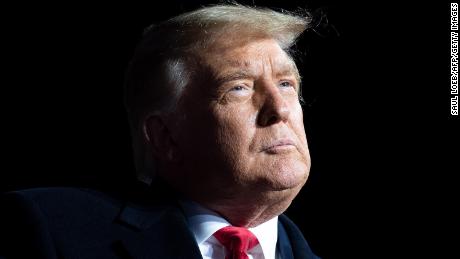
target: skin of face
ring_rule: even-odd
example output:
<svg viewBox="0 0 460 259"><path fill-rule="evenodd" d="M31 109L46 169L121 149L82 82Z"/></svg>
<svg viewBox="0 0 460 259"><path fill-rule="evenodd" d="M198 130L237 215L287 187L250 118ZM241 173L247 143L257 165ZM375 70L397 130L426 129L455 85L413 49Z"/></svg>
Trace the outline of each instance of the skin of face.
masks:
<svg viewBox="0 0 460 259"><path fill-rule="evenodd" d="M200 64L202 72L184 92L178 108L180 122L172 131L174 142L181 157L176 177L182 191L186 196L219 213L235 225L250 226L257 225L283 212L290 204L307 180L310 168L310 158L303 121L303 115L298 95L300 85L297 68L292 60L274 39L260 39L239 44L218 43L201 55Z"/></svg>

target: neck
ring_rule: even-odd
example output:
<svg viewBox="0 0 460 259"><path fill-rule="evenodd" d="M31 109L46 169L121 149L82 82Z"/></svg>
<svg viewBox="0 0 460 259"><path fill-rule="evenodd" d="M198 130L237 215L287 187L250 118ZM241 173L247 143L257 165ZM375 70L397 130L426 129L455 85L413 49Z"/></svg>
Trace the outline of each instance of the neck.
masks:
<svg viewBox="0 0 460 259"><path fill-rule="evenodd" d="M257 226L277 216L285 211L291 203L298 191L293 192L292 190L286 190L282 191L278 191L269 195L265 195L265 197L245 196L244 199L239 199L219 200L215 202L205 201L196 201L209 209L210 209L218 213L234 226L249 228Z"/></svg>

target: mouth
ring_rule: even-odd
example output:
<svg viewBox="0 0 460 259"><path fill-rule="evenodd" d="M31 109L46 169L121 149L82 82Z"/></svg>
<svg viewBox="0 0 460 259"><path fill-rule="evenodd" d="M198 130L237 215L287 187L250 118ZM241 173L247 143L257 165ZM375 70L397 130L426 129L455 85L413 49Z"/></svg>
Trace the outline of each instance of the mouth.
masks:
<svg viewBox="0 0 460 259"><path fill-rule="evenodd" d="M289 139L280 139L263 146L261 153L262 152L264 152L270 154L277 154L288 153L294 151L296 148L294 141L293 141Z"/></svg>

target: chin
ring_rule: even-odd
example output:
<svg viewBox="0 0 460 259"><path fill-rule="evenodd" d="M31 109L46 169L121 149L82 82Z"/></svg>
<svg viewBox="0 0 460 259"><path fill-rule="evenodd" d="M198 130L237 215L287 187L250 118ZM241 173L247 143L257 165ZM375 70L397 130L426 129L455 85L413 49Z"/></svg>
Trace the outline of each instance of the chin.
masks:
<svg viewBox="0 0 460 259"><path fill-rule="evenodd" d="M264 185L270 189L277 191L289 190L298 191L306 182L308 178L309 172L309 166L299 162L295 162L287 165L283 165L279 166L271 167L268 172L265 172L266 176L265 183Z"/></svg>
<svg viewBox="0 0 460 259"><path fill-rule="evenodd" d="M253 172L252 175L256 177L260 185L264 190L269 191L271 190L276 191L290 190L288 189L299 190L305 184L309 175L310 167L310 158L308 154L302 154L297 152L293 152L290 150L289 152L273 154L261 153L257 155L252 164L253 169L248 172Z"/></svg>

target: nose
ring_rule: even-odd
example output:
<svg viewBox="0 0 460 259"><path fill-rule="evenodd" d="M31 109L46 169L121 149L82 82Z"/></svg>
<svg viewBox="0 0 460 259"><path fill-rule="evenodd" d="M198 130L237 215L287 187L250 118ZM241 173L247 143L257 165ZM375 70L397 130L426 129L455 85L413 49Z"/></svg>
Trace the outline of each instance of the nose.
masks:
<svg viewBox="0 0 460 259"><path fill-rule="evenodd" d="M260 111L258 117L258 125L262 127L266 127L283 121L285 122L289 119L290 110L285 99L280 92L278 87L273 86L266 89L263 94L263 103Z"/></svg>

